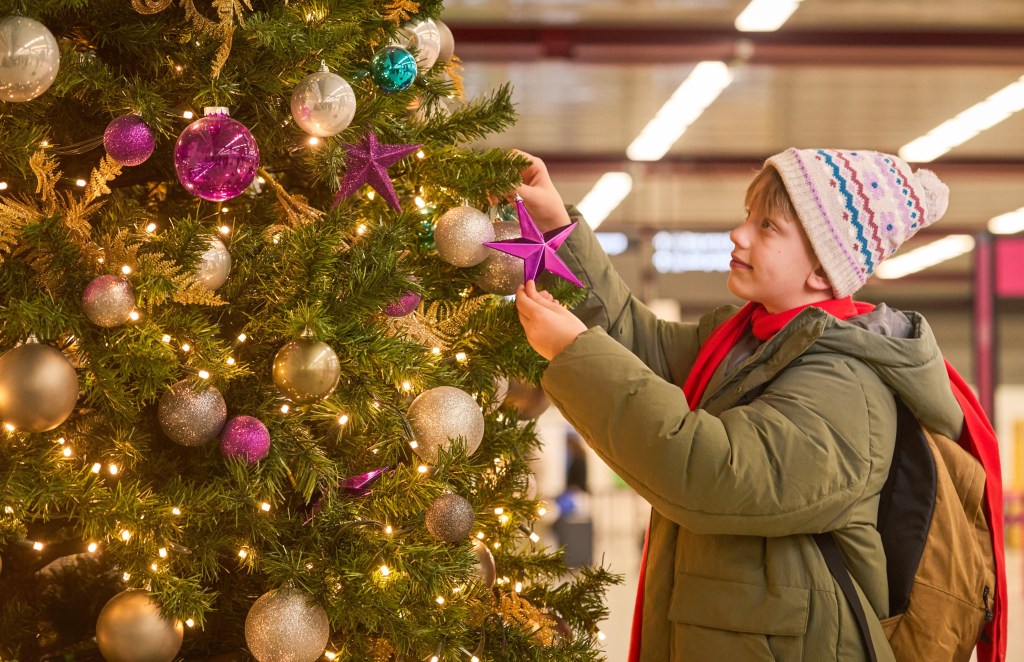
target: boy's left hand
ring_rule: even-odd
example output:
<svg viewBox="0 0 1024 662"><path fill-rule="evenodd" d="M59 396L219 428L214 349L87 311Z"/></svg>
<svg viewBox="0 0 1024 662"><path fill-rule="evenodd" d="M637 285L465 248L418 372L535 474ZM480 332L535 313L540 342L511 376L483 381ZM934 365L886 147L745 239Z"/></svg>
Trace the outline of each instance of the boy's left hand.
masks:
<svg viewBox="0 0 1024 662"><path fill-rule="evenodd" d="M538 292L534 281L530 280L524 285L520 285L516 292L516 307L530 345L544 358L551 360L575 340L577 336L587 330L586 325L564 308L547 292Z"/></svg>

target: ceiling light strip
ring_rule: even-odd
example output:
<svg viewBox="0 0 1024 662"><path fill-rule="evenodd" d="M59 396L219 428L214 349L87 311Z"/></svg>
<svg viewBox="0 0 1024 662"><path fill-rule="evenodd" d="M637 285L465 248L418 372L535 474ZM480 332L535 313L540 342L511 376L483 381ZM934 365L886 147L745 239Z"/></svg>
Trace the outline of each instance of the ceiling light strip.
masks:
<svg viewBox="0 0 1024 662"><path fill-rule="evenodd" d="M875 273L880 279L897 279L920 271L971 252L976 244L973 235L951 235L901 255L890 258L880 264Z"/></svg>
<svg viewBox="0 0 1024 662"><path fill-rule="evenodd" d="M592 228L597 228L608 216L625 198L632 191L632 178L627 172L608 172L603 174L579 204L577 208Z"/></svg>
<svg viewBox="0 0 1024 662"><path fill-rule="evenodd" d="M688 76L627 148L627 157L635 161L658 161L732 81L733 76L728 66L719 61L702 61L697 64Z"/></svg>
<svg viewBox="0 0 1024 662"><path fill-rule="evenodd" d="M748 32L766 32L778 30L789 18L799 6L801 0L752 0L735 20L736 30Z"/></svg>
<svg viewBox="0 0 1024 662"><path fill-rule="evenodd" d="M950 150L1024 109L1024 75L1018 80L993 94L983 101L967 109L918 138L900 148L899 156L908 162L923 163L932 161Z"/></svg>

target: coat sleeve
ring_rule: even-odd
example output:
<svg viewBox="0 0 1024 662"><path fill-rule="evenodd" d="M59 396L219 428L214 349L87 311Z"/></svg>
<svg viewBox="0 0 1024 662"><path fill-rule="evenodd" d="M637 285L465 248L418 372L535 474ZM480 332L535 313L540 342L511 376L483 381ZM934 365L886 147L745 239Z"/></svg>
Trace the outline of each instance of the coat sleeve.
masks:
<svg viewBox="0 0 1024 662"><path fill-rule="evenodd" d="M571 311L589 327L599 327L636 356L660 377L682 383L694 362L700 343L697 324L670 322L658 319L652 311L633 295L600 245L593 230L576 210L569 207L570 218L580 223L559 251L559 255L573 272L590 291L586 299Z"/></svg>
<svg viewBox="0 0 1024 662"><path fill-rule="evenodd" d="M598 328L583 333L550 363L541 383L554 403L612 469L665 516L695 533L775 536L826 531L845 526L857 502L881 485L871 479L873 464L888 462L882 449L873 447L872 439L896 435L892 398L866 365L824 354L802 356L778 375L753 402L713 415L703 410L690 411L680 388L659 378Z"/></svg>

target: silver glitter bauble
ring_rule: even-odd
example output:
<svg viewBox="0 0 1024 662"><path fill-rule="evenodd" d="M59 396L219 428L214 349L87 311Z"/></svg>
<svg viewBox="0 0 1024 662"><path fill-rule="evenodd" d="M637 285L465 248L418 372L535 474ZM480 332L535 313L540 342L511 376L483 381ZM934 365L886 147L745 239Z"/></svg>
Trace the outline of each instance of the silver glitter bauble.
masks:
<svg viewBox="0 0 1024 662"><path fill-rule="evenodd" d="M337 134L349 126L354 116L356 108L356 99L353 89L345 79L323 67L321 70L306 77L295 88L291 97L291 111L296 124L308 134L319 137L329 137Z"/></svg>
<svg viewBox="0 0 1024 662"><path fill-rule="evenodd" d="M288 398L298 404L310 403L330 395L338 384L340 377L340 363L337 355L327 343L304 337L284 345L275 356L273 364L273 376L276 387Z"/></svg>
<svg viewBox="0 0 1024 662"><path fill-rule="evenodd" d="M467 456L472 455L480 445L484 431L484 418L479 406L469 394L455 387L443 386L425 391L415 398L409 407L407 416L414 432L416 444L415 451L418 456L428 463L436 462L440 449L447 450L451 445L453 439L465 438Z"/></svg>
<svg viewBox="0 0 1024 662"><path fill-rule="evenodd" d="M468 537L472 528L474 520L474 513L471 504L464 498L456 494L444 494L432 502L426 513L426 526L430 534L438 541L450 543L460 542Z"/></svg>
<svg viewBox="0 0 1024 662"><path fill-rule="evenodd" d="M493 587L497 577L496 566L493 555L488 547L483 541L474 539L473 544L473 549L478 561L477 570L481 581L488 589Z"/></svg>
<svg viewBox="0 0 1024 662"><path fill-rule="evenodd" d="M319 659L327 645L330 633L328 617L324 609L306 592L293 588L283 588L263 594L250 608L245 623L245 636L248 649L259 662L313 662Z"/></svg>
<svg viewBox="0 0 1024 662"><path fill-rule="evenodd" d="M488 247L489 255L483 263L482 269L476 281L477 285L490 294L512 295L524 281L524 260ZM521 237L521 230L518 222L506 222L501 221L493 223L495 239L499 241L513 239Z"/></svg>
<svg viewBox="0 0 1024 662"><path fill-rule="evenodd" d="M450 29L442 20L434 19L439 32L440 42L440 47L439 54L437 59L438 63L445 64L451 61L455 47L454 39Z"/></svg>
<svg viewBox="0 0 1024 662"><path fill-rule="evenodd" d="M18 102L31 101L45 92L55 80L59 68L60 52L56 39L45 25L33 19L21 16L10 16L0 20L0 100Z"/></svg>
<svg viewBox="0 0 1024 662"><path fill-rule="evenodd" d="M232 265L232 259L227 247L220 238L213 236L207 238L208 248L203 254L197 269L196 275L201 284L211 291L218 289L225 283L230 273Z"/></svg>
<svg viewBox="0 0 1024 662"><path fill-rule="evenodd" d="M221 394L216 388L208 387L196 390L191 380L186 379L175 383L160 399L158 409L158 420L163 431L173 442L186 446L198 446L208 443L217 437L223 428L227 418L227 409L225 401Z"/></svg>
<svg viewBox="0 0 1024 662"><path fill-rule="evenodd" d="M470 267L481 263L490 255L493 249L483 245L484 242L491 242L495 240L494 226L485 213L468 205L462 205L446 211L438 221L434 233L434 241L440 257L447 262L458 267Z"/></svg>
<svg viewBox="0 0 1024 662"><path fill-rule="evenodd" d="M130 284L123 279L113 275L105 275L92 280L84 289L82 299L84 312L91 321L98 326L106 328L116 327L128 322L136 304L134 292Z"/></svg>
<svg viewBox="0 0 1024 662"><path fill-rule="evenodd" d="M183 627L181 621L173 621L163 616L157 603L144 590L126 590L112 597L101 610L96 625L96 640L101 654L109 662L170 662L175 659L183 640Z"/></svg>
<svg viewBox="0 0 1024 662"><path fill-rule="evenodd" d="M33 339L28 342L12 349L0 357L0 419L19 430L30 432L44 432L55 428L62 424L74 410L79 394L79 384L74 368L63 353L52 347L38 343Z"/></svg>
<svg viewBox="0 0 1024 662"><path fill-rule="evenodd" d="M399 30L398 44L407 50L416 49L417 68L421 71L431 68L437 61L441 51L442 43L440 31L433 19L428 18L409 22L403 25Z"/></svg>

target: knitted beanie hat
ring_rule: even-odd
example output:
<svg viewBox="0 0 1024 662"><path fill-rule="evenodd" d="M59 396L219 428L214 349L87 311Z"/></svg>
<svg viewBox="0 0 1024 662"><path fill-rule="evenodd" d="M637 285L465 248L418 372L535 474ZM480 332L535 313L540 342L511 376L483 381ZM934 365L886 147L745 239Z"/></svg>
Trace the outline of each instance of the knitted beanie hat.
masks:
<svg viewBox="0 0 1024 662"><path fill-rule="evenodd" d="M947 209L949 189L932 171L922 169L912 173L910 167L898 157L874 151L790 148L765 162L778 171L812 247L832 286L835 297L840 298L851 295L860 288L883 260L898 250L901 244L921 229L937 221Z"/></svg>

